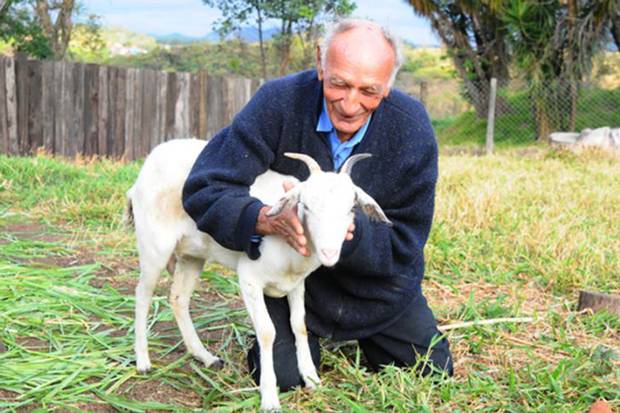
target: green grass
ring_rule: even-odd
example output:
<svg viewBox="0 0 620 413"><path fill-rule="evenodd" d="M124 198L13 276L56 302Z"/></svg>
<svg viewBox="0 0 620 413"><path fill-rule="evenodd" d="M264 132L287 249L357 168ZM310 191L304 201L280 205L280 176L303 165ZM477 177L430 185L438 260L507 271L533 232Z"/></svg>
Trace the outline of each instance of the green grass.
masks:
<svg viewBox="0 0 620 413"><path fill-rule="evenodd" d="M499 95L507 100L510 111L504 114L496 113L496 121L494 129L494 141L496 146L501 149L531 145L536 137L536 128L533 118L530 99L525 91L513 93L500 92ZM620 127L620 88L613 90L604 90L591 87L581 89L577 107L577 116L575 130L580 131L586 128L611 127ZM485 145L487 123L486 114L483 120L478 118L474 111L469 110L453 118L433 120L433 124L439 141L441 145L454 145L474 147L481 147Z"/></svg>
<svg viewBox="0 0 620 413"><path fill-rule="evenodd" d="M419 377L413 369L387 368L379 374L370 374L356 345L325 342L321 372L323 385L311 395L299 389L280 395L285 411L368 412L584 412L597 399L606 399L617 412L620 407L620 318L608 313L580 314L575 311L577 291L583 288L620 294L620 164L617 157L596 153L577 155L540 148L528 148L525 156L522 149L507 149L492 157L441 156L435 222L426 250L427 270L424 291L441 324L490 318L532 316L535 322L456 329L448 334L456 364L456 377L440 381ZM133 290L138 274L133 235L121 223L125 192L137 175L139 163L125 164L102 160L77 164L45 157L17 158L0 157L0 367L0 411L255 411L260 403L258 393L246 370L244 358L252 334L233 274L214 265L206 268L191 309L198 332L208 347L228 362L218 373L205 369L186 355L167 300L170 278L162 276L151 311L150 346L154 370L146 376L135 373L133 349Z"/></svg>

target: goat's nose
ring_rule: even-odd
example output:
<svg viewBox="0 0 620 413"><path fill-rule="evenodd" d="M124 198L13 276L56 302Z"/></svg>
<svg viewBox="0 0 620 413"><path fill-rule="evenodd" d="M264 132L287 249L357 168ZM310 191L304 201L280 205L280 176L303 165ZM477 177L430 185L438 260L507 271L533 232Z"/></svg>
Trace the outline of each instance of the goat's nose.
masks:
<svg viewBox="0 0 620 413"><path fill-rule="evenodd" d="M329 260L335 259L339 251L336 249L323 248L322 250L321 248L321 254L322 252L323 256Z"/></svg>

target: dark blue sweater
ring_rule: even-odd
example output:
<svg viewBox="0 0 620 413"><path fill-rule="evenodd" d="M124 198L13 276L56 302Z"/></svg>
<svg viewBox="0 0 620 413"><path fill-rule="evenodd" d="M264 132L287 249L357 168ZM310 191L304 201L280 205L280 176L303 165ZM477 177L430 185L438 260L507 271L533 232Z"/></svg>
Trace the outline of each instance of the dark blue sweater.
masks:
<svg viewBox="0 0 620 413"><path fill-rule="evenodd" d="M424 249L433 216L435 186L437 178L437 146L428 116L421 103L393 89L375 111L365 137L352 153L372 153L372 157L359 163L352 171L352 180L377 201L394 225L389 227L382 223L372 222L361 212L356 212L354 239L345 243L339 263L333 268L321 267L306 280L306 318L309 328L319 335L339 339L363 338L382 330L403 313L411 299L421 292L420 285L424 272ZM307 167L301 162L284 157L283 152L300 152L312 156L324 170L333 170L333 162L327 135L315 130L322 101L322 85L315 70L299 73L265 83L233 120L232 124L217 133L199 156L186 182L183 192L183 206L197 223L199 229L210 234L222 245L233 250L244 251L254 258L259 252L254 250L250 241L262 203L248 194L248 188L258 175L269 169L305 180L308 175Z"/></svg>

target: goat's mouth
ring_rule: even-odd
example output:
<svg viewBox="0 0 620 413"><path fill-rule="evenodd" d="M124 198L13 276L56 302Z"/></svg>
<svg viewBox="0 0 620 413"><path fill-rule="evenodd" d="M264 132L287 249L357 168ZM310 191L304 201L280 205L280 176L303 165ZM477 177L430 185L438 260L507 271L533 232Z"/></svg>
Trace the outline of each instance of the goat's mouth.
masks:
<svg viewBox="0 0 620 413"><path fill-rule="evenodd" d="M338 262L340 255L340 249L332 249L324 248L317 251L319 259L323 266L330 267L334 266Z"/></svg>

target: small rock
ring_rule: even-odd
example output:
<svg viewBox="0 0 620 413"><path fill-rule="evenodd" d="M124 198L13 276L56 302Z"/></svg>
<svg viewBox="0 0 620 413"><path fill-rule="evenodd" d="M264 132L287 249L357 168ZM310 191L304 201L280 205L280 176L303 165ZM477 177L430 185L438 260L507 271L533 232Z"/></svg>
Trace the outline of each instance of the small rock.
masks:
<svg viewBox="0 0 620 413"><path fill-rule="evenodd" d="M603 400L598 400L591 406L588 412L589 413L613 413L613 412L608 404Z"/></svg>

